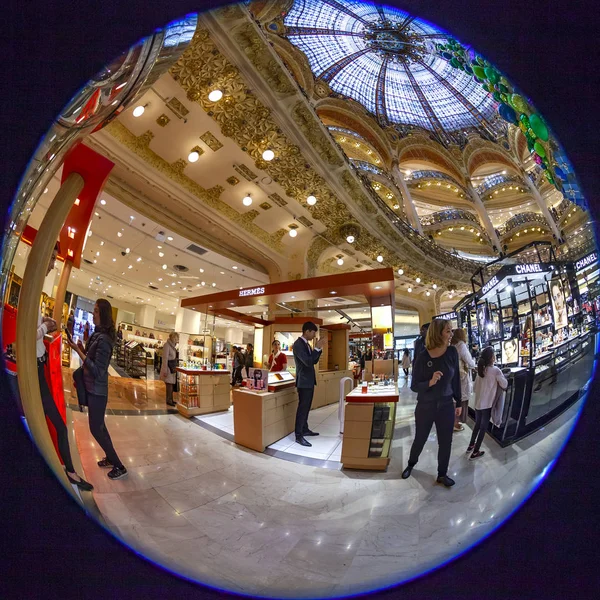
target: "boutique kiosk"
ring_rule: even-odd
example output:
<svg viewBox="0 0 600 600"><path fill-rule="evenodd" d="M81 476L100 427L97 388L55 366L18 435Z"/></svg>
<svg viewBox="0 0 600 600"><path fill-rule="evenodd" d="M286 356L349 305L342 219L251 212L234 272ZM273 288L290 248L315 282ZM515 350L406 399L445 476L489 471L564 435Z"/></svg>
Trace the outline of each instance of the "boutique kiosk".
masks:
<svg viewBox="0 0 600 600"><path fill-rule="evenodd" d="M532 246L536 253L523 249L476 272L472 279L474 292L455 306L460 326L467 329L472 354L476 358L483 347L492 346L496 354L496 363L510 380L505 399L502 421L499 426L490 425L489 434L503 446L509 445L538 429L568 408L580 397L593 371L595 339L589 320L584 317L573 263L562 263L556 260L551 248L535 242Z"/></svg>

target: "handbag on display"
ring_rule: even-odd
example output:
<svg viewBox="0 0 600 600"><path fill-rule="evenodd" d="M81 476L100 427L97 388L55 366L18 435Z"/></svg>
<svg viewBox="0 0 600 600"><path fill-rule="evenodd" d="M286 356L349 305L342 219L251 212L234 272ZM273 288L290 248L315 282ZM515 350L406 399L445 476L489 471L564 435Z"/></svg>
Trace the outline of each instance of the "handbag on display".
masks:
<svg viewBox="0 0 600 600"><path fill-rule="evenodd" d="M84 374L83 367L78 367L73 373L73 379L77 395L78 402L79 406L81 412L83 412L83 407L88 405L87 391L86 390L84 380Z"/></svg>

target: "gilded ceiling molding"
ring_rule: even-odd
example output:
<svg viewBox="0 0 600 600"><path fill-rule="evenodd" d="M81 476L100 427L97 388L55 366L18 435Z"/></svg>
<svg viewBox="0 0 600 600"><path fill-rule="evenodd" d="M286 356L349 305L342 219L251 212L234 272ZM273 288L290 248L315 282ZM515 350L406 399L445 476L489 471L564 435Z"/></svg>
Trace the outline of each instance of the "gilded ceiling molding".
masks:
<svg viewBox="0 0 600 600"><path fill-rule="evenodd" d="M333 124L353 130L361 137L371 144L380 155L383 162L389 167L394 153L388 137L374 118L364 111L364 107L354 100L343 100L335 98L327 98L316 102L315 110L320 119L325 123Z"/></svg>
<svg viewBox="0 0 600 600"><path fill-rule="evenodd" d="M316 276L318 272L317 270L322 254L330 248L331 248L331 244L326 240L319 236L315 236L312 241L306 253L306 265L307 277L312 277Z"/></svg>
<svg viewBox="0 0 600 600"><path fill-rule="evenodd" d="M153 136L150 131L136 137L119 121L114 121L104 129L116 140L146 162L160 173L174 181L207 205L216 210L233 222L242 227L249 233L274 250L283 254L285 249L281 241L286 232L285 228L270 234L251 222L259 213L255 211L249 211L243 214L238 212L226 203L218 199L225 189L221 185L206 189L187 176L179 169L180 165L178 160L177 167L169 163L149 148L149 144Z"/></svg>
<svg viewBox="0 0 600 600"><path fill-rule="evenodd" d="M317 97L322 97L329 94L329 89L316 89L314 78L307 59L303 52L291 44L285 39L267 31L267 36L286 66L291 72L293 77L306 92L310 96Z"/></svg>
<svg viewBox="0 0 600 600"><path fill-rule="evenodd" d="M248 7L252 15L258 20L265 22L273 20L281 16L282 13L287 13L291 8L293 6L294 0L257 0L250 2Z"/></svg>
<svg viewBox="0 0 600 600"><path fill-rule="evenodd" d="M354 220L361 222L371 219L376 212L373 203L346 167L338 180L344 189L355 202L361 214L354 217L346 205L336 197L327 183L305 159L300 148L285 136L270 112L248 88L237 67L221 54L205 29L198 29L186 52L170 70L171 76L180 84L190 100L196 102L220 125L222 133L231 139L253 158L257 169L264 171L283 187L287 195L305 206L313 220L319 220L328 230L333 231L342 223ZM385 242L405 252L401 258L388 250L389 264L409 262L423 265L424 254L416 247L417 239L409 243L398 235L392 240L384 241L365 231L356 247L356 251L368 250L364 253L373 259L383 251ZM268 55L272 51L260 37L246 26L237 29L237 42L250 45L246 50L259 64L258 69L275 66L279 74L274 79L275 83L285 74L274 58L264 62L258 51L259 41L263 46L262 55ZM455 264L450 260L446 269L441 269L441 264L434 264L432 271L440 277L465 278L468 272L459 260ZM219 84L225 95L222 101L215 103L208 101L208 91ZM262 153L267 147L276 151L276 159L267 163L262 158ZM307 206L305 200L310 193L319 198L316 206ZM278 242L261 229L259 239L267 236L271 243Z"/></svg>

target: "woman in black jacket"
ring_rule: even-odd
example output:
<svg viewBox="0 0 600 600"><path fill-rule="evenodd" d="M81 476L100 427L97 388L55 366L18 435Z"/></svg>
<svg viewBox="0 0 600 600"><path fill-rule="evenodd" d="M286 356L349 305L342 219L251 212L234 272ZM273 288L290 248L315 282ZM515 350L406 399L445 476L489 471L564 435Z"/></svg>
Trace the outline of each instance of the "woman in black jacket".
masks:
<svg viewBox="0 0 600 600"><path fill-rule="evenodd" d="M98 467L113 467L108 474L109 478L113 480L121 479L127 475L127 470L119 458L115 450L109 433L105 424L105 416L108 399L108 369L116 336L111 304L106 299L98 299L94 308L93 317L95 329L85 349L80 341L76 344L70 341L70 346L77 352L83 362L83 375L88 401L89 423L91 433L104 451L106 456L98 463Z"/></svg>
<svg viewBox="0 0 600 600"><path fill-rule="evenodd" d="M449 487L456 483L447 475L450 456L455 416L460 414L462 397L461 392L459 358L457 349L449 344L454 334L449 320L434 319L427 332L424 351L417 356L414 365L410 389L417 393L417 405L415 411L415 437L411 449L408 465L401 475L404 480L408 478L417 462L434 423L435 423L439 446L438 455L438 473L437 482Z"/></svg>

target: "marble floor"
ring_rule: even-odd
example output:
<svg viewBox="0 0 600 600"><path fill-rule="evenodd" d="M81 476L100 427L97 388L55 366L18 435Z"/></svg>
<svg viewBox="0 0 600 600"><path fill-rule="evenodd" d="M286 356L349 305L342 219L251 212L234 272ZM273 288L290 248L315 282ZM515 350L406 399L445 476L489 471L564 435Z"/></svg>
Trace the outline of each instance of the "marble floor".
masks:
<svg viewBox="0 0 600 600"><path fill-rule="evenodd" d="M450 490L435 484L437 445L434 430L410 479L401 479L414 431L414 395L403 385L390 466L386 473L346 471L299 464L248 450L176 414L108 415L106 422L116 448L129 470L128 478L111 482L95 463L104 455L89 434L85 413L71 413L84 475L95 487L93 498L110 530L136 550L177 573L215 587L254 596L315 598L364 592L393 584L423 573L463 552L498 526L539 485L574 424L581 401L542 430L505 449L487 437L484 443L485 457L472 463L464 455L471 429L455 434L449 473L457 482ZM332 427L337 417L335 410L317 424L311 414L311 427Z"/></svg>

